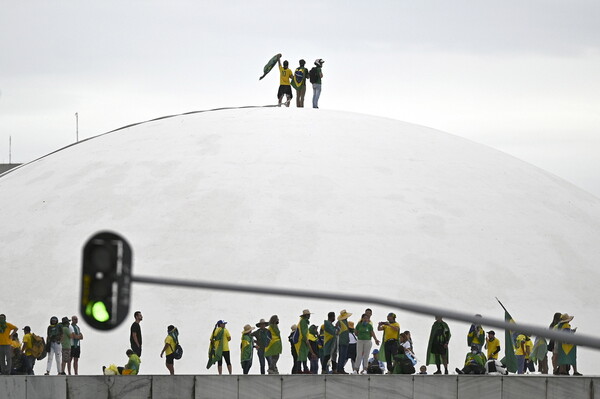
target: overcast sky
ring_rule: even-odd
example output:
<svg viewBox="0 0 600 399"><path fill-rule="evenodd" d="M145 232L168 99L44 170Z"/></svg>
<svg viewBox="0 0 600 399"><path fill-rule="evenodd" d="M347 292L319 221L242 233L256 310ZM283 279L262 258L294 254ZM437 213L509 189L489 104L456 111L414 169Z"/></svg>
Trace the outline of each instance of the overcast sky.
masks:
<svg viewBox="0 0 600 399"><path fill-rule="evenodd" d="M278 78L274 72L258 82L265 62L279 51L295 68L299 59L325 58L321 108L380 115L436 128L497 148L551 172L600 197L600 2L596 0L409 1L403 0L377 1L151 1L42 1L0 2L0 163L9 162L8 136L12 136L12 162L27 162L76 140L75 112L79 114L79 139L96 135L127 124L175 113L231 106L275 104Z"/></svg>

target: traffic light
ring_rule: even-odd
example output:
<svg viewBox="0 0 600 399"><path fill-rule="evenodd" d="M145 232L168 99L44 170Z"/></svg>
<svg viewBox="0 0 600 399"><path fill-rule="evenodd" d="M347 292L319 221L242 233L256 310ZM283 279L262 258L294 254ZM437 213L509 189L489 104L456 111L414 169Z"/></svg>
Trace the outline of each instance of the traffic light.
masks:
<svg viewBox="0 0 600 399"><path fill-rule="evenodd" d="M109 330L119 326L129 313L132 258L132 251L127 241L115 233L107 232L100 232L89 239L83 249L83 257L80 312L86 322L95 329Z"/></svg>

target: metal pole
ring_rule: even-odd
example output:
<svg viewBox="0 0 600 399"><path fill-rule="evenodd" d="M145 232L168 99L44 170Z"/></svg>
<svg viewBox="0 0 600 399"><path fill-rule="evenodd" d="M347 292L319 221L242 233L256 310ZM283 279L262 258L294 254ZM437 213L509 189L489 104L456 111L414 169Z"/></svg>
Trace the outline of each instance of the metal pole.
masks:
<svg viewBox="0 0 600 399"><path fill-rule="evenodd" d="M321 299L382 305L395 309L400 309L414 313L436 316L440 316L453 320L505 329L512 331L518 331L529 336L534 335L552 339L561 342L584 346L600 350L600 338L580 334L576 334L520 323L510 323L503 320L484 317L475 317L473 313L468 314L451 310L404 302L367 296L308 291L309 290L269 288L254 286L246 286L213 282L185 280L137 276L132 276L132 282L151 284L175 286L190 288L199 288L215 290L283 296L316 299Z"/></svg>
<svg viewBox="0 0 600 399"><path fill-rule="evenodd" d="M9 164L13 163L12 162L12 136L9 136Z"/></svg>
<svg viewBox="0 0 600 399"><path fill-rule="evenodd" d="M78 112L75 113L76 121L76 142L78 142L79 141L78 136Z"/></svg>

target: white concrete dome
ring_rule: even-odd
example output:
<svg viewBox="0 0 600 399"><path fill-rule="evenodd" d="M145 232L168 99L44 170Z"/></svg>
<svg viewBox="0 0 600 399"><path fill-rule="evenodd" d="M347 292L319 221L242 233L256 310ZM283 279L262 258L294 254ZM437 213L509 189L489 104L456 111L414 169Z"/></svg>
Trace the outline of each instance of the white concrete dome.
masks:
<svg viewBox="0 0 600 399"><path fill-rule="evenodd" d="M82 245L95 231L112 230L126 237L134 251L133 274L172 277L368 294L500 317L504 314L493 297L500 297L516 320L546 326L556 310L576 315L573 323L583 333L594 334L600 326L597 316L600 248L600 200L560 179L508 155L440 131L388 119L342 112L268 108L213 111L174 117L141 124L90 139L47 156L0 177L0 263L3 268L2 310L9 322L44 335L50 316L70 316L78 311ZM208 338L217 319L229 321L234 372L241 373L238 347L243 326L278 313L285 338L305 307L315 313L310 321L320 326L328 311L349 310L355 322L366 307L374 308L374 322L384 320L389 309L352 304L147 286L134 283L132 310L144 312L142 373L166 373L163 360L158 357L168 324L178 325L186 355L174 367L179 373L204 373ZM100 333L83 324L81 374L98 374L102 364L124 363L131 319L111 333ZM418 357L424 361L431 318L397 311L401 328L412 331ZM450 361L452 370L463 362L468 325L450 322L452 334ZM580 350L581 372L591 373L597 352ZM288 345L284 345L283 365L291 364ZM36 364L36 373L44 372L45 360ZM259 371L256 359L250 373Z"/></svg>

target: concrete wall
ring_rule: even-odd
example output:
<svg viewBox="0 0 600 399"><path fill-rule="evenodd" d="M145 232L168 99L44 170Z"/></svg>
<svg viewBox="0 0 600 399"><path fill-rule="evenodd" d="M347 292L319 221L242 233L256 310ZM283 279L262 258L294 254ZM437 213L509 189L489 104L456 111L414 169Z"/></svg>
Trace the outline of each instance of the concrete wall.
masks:
<svg viewBox="0 0 600 399"><path fill-rule="evenodd" d="M579 398L592 399L596 398L595 390L599 390L598 399L600 399L600 377L508 376L462 376L452 375L444 376L422 375L406 376L364 376L350 375L324 376L318 375L254 376L195 376L191 375L171 376L150 376L0 376L0 399L180 399L236 399L258 398L271 399L283 399L310 398L319 399L356 398L381 399L385 398L470 399L504 399L519 398L548 399Z"/></svg>

